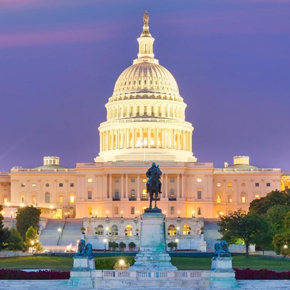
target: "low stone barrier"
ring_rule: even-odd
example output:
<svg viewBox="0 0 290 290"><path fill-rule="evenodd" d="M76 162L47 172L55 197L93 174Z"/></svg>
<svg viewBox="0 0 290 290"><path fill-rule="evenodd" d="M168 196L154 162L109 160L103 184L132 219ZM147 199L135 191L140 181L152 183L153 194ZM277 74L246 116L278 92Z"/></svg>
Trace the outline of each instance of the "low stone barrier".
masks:
<svg viewBox="0 0 290 290"><path fill-rule="evenodd" d="M47 289L54 290L68 290L73 289L68 286L68 280L0 280L0 289L3 290L32 290L30 289L39 290ZM238 280L238 290L248 290L252 289L259 290L290 290L290 280ZM131 286L124 287L120 284L114 289L119 290L120 289L129 290L137 290L137 287ZM156 286L154 287L146 287L146 290L156 290ZM175 287L175 290L180 290L185 289L182 287ZM194 290L200 289L192 285L191 289ZM84 288L87 290L92 290L95 288ZM79 287L79 289L84 289L83 287Z"/></svg>

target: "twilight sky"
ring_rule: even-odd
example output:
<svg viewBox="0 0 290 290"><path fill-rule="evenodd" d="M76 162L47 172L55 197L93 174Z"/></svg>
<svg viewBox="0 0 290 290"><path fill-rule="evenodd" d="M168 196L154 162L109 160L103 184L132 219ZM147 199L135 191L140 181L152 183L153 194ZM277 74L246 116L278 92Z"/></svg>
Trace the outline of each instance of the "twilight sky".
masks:
<svg viewBox="0 0 290 290"><path fill-rule="evenodd" d="M98 124L106 118L105 104L112 93L115 82L122 71L131 65L137 54L137 40L142 30L144 10L148 10L150 18L150 31L155 40L154 50L155 56L175 77L179 85L181 95L187 104L186 118L195 128L193 135L193 150L199 162L214 162L215 167L221 167L224 161L231 163L233 155L249 155L251 164L261 167L281 167L284 171L290 169L290 0L111 0L0 0L0 170L9 170L12 166L35 167L41 165L43 156L52 155L60 156L62 165L74 167L76 162L92 162L99 150Z"/></svg>

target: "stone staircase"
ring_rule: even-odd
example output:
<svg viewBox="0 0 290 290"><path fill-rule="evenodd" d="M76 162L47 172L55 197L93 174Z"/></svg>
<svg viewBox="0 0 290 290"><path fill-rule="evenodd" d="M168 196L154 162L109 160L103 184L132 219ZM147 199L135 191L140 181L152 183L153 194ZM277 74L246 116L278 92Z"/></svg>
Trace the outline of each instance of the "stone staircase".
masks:
<svg viewBox="0 0 290 290"><path fill-rule="evenodd" d="M67 246L71 244L74 246L77 244L77 240L80 240L81 238L81 233L80 229L83 225L83 220L81 219L66 219L61 237L61 238L59 241L58 245Z"/></svg>
<svg viewBox="0 0 290 290"><path fill-rule="evenodd" d="M65 221L62 219L48 219L46 225L45 229L42 230L40 237L40 241L43 246L54 245L58 245L58 242L61 234L58 230L58 228L62 228L60 229L63 230L64 224Z"/></svg>

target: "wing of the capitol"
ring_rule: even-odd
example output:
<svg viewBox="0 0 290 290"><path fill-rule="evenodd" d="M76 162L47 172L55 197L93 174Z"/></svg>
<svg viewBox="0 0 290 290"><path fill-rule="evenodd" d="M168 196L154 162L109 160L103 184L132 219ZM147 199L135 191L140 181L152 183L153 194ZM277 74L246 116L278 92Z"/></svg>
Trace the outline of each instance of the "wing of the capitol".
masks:
<svg viewBox="0 0 290 290"><path fill-rule="evenodd" d="M68 168L61 165L59 157L51 156L44 157L43 165L35 168L13 167L10 172L0 172L0 204L4 204L4 217L14 219L16 208L31 205L41 209L43 219L81 219L86 229L87 236L104 235L109 232L113 236L138 236L139 217L148 206L146 186L147 178L145 173L154 161L162 171L162 191L158 205L166 216L166 225L169 237L178 235L190 238L184 248L203 248L201 241L198 246L193 243L202 230L204 219L213 219L222 214L228 214L239 209L247 211L252 200L263 197L272 190L282 190L290 188L290 174L281 172L280 168L259 168L250 164L249 156L234 156L232 165L225 163L224 168L215 168L213 163L198 162L193 152L192 136L194 128L192 124L186 120L186 96L181 97L177 83L174 77L155 57L153 50L154 39L150 33L147 19L144 23L143 30L138 40L139 52L132 65L125 69L116 81L112 95L105 106L107 111L107 120L99 125L100 152L91 163L77 163L75 168Z"/></svg>

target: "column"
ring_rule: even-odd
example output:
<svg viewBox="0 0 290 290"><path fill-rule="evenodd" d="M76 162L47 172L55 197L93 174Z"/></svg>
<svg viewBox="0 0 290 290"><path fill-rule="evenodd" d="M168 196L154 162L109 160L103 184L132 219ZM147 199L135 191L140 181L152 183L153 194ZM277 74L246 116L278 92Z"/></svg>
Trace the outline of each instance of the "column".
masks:
<svg viewBox="0 0 290 290"><path fill-rule="evenodd" d="M94 183L93 194L92 198L95 199L97 198L98 182L98 175L95 175Z"/></svg>
<svg viewBox="0 0 290 290"><path fill-rule="evenodd" d="M140 174L137 174L137 199L140 200Z"/></svg>
<svg viewBox="0 0 290 290"><path fill-rule="evenodd" d="M165 129L162 129L161 132L162 137L161 146L163 148L165 148Z"/></svg>
<svg viewBox="0 0 290 290"><path fill-rule="evenodd" d="M125 188L125 192L124 197L126 198L128 194L128 174L126 174L126 179L125 183L126 181Z"/></svg>
<svg viewBox="0 0 290 290"><path fill-rule="evenodd" d="M128 148L129 146L129 131L127 128L125 132L126 136L125 141L126 146L124 147Z"/></svg>
<svg viewBox="0 0 290 290"><path fill-rule="evenodd" d="M168 198L168 174L166 174L165 177L165 198Z"/></svg>
<svg viewBox="0 0 290 290"><path fill-rule="evenodd" d="M124 174L121 174L121 199L125 197L124 194Z"/></svg>
<svg viewBox="0 0 290 290"><path fill-rule="evenodd" d="M184 199L185 195L185 188L186 176L184 172L182 175L181 190L181 198Z"/></svg>
<svg viewBox="0 0 290 290"><path fill-rule="evenodd" d="M109 191L108 198L110 198L111 200L112 196L112 174L109 174Z"/></svg>
<svg viewBox="0 0 290 290"><path fill-rule="evenodd" d="M158 143L159 139L157 138L159 138L158 134L159 136L159 130L157 129L155 129L155 147L158 148L159 148L159 141Z"/></svg>
<svg viewBox="0 0 290 290"><path fill-rule="evenodd" d="M180 175L178 172L177 177L177 194L176 196L179 200L180 196Z"/></svg>
<svg viewBox="0 0 290 290"><path fill-rule="evenodd" d="M108 199L109 197L108 193L107 180L107 174L104 174L103 177L103 194L102 194L104 199Z"/></svg>
<svg viewBox="0 0 290 290"><path fill-rule="evenodd" d="M151 148L151 130L149 127L148 132L147 136L148 134L148 139L147 144L148 142L148 148Z"/></svg>
<svg viewBox="0 0 290 290"><path fill-rule="evenodd" d="M171 148L174 149L174 130L173 129L169 130L171 131Z"/></svg>
<svg viewBox="0 0 290 290"><path fill-rule="evenodd" d="M141 128L140 131L140 142L141 140L140 144L140 148L143 148L144 146L144 141L143 132L143 128Z"/></svg>

